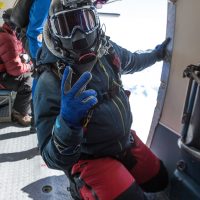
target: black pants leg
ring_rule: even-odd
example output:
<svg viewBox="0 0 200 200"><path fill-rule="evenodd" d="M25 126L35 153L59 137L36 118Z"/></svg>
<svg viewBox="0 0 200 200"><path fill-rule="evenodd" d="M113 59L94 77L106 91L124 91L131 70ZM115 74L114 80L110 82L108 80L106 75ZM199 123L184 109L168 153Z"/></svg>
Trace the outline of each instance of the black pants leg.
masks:
<svg viewBox="0 0 200 200"><path fill-rule="evenodd" d="M5 88L6 89L11 90L17 92L13 107L14 109L23 115L25 115L31 112L31 102L32 96L31 92L32 88L32 80L31 73L26 73L16 77L6 74L3 79L0 79L0 84L4 86Z"/></svg>

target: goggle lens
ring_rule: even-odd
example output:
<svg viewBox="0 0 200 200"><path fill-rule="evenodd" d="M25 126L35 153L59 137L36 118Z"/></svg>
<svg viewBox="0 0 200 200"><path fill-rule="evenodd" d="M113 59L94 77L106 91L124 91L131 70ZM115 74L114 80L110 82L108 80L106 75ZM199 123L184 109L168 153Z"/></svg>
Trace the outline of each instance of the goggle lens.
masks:
<svg viewBox="0 0 200 200"><path fill-rule="evenodd" d="M98 23L93 9L85 8L81 8L83 9L79 9L70 11L65 11L57 13L51 17L50 21L55 30L53 31L57 32L55 34L62 37L71 37L75 29L78 28L84 32L86 33L91 31L94 30Z"/></svg>

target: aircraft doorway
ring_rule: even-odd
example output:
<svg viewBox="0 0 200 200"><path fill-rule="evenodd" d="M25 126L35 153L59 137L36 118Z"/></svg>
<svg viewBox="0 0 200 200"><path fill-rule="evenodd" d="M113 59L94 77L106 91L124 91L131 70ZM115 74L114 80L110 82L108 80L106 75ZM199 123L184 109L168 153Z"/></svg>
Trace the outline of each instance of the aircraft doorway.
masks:
<svg viewBox="0 0 200 200"><path fill-rule="evenodd" d="M133 52L139 50L145 50L154 48L158 44L162 43L165 38L167 19L167 0L139 0L141 1L133 0L124 0L122 1L118 1L104 6L99 12L103 12L119 14L121 16L115 15L111 16L101 15L101 23L105 23L106 27L106 34L115 42ZM131 93L130 99L133 116L133 122L132 127L139 135L143 142L146 143L156 103L157 95L160 84L160 78L162 70L162 62L160 62L146 69L141 72L130 75L122 76L123 84Z"/></svg>

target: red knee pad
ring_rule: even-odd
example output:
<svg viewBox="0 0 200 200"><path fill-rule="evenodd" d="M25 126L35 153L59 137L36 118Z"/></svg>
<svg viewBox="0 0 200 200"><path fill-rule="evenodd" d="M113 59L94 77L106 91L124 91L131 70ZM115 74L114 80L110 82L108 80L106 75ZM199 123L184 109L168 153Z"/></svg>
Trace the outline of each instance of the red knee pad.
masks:
<svg viewBox="0 0 200 200"><path fill-rule="evenodd" d="M72 175L79 174L79 178L82 182L82 186L80 189L80 193L83 199L95 200L96 195L99 199L104 200L113 200L129 188L135 181L133 177L127 169L118 161L114 159L107 157L106 158L102 158L90 160L80 160L78 163L73 166L72 171Z"/></svg>
<svg viewBox="0 0 200 200"><path fill-rule="evenodd" d="M152 151L142 142L136 134L135 131L132 131L132 132L134 139L134 144L132 148L131 149L131 153L135 158L137 162L135 166L130 170L135 179L138 184L141 184L146 182L158 174L160 167L160 161Z"/></svg>

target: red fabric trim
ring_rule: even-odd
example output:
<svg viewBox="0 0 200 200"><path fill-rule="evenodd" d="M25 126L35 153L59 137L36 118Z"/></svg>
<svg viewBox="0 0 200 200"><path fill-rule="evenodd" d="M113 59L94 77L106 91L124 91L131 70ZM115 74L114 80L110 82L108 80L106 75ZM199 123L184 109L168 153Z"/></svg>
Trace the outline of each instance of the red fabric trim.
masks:
<svg viewBox="0 0 200 200"><path fill-rule="evenodd" d="M132 155L136 158L137 162L133 169L131 170L130 170L135 179L138 184L141 184L146 182L158 174L160 167L160 161L153 153L139 138L133 130L133 135L135 144L133 148L131 150Z"/></svg>
<svg viewBox="0 0 200 200"><path fill-rule="evenodd" d="M80 173L80 178L84 180L86 184L90 186L96 194L100 200L110 200L114 199L126 190L131 186L135 180L134 179L128 170L118 161L114 159L107 157L106 158L102 158L93 160L81 160L76 164L73 166L72 170L72 174L79 173ZM81 188L80 192L84 200L93 200L94 198L90 189L87 188L87 186L85 186Z"/></svg>

